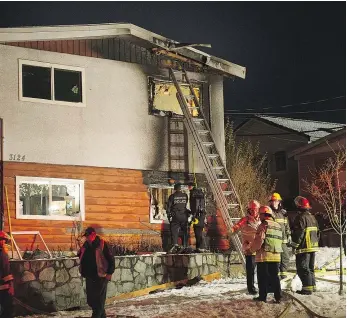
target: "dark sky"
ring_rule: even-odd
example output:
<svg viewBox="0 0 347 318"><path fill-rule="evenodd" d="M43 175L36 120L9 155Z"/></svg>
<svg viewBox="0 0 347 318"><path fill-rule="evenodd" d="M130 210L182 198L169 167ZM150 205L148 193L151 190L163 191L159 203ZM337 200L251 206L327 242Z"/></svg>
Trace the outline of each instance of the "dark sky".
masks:
<svg viewBox="0 0 347 318"><path fill-rule="evenodd" d="M286 116L345 123L346 98L331 99L325 102L282 108L280 106L345 96L346 88L346 2L341 2L0 2L0 27L123 22L129 22L164 36L181 42L210 43L213 49L203 49L211 54L246 67L247 71L247 79L225 79L225 107L227 111L238 109L256 108L260 112L286 112ZM308 112L301 114L287 114L300 111ZM263 107L273 107L264 111ZM343 111L325 111L343 109Z"/></svg>

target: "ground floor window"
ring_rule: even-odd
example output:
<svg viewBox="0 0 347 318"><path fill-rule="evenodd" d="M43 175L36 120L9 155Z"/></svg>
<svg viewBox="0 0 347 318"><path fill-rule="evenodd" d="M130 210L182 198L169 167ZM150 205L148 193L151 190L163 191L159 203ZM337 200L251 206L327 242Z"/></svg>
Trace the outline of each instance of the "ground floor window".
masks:
<svg viewBox="0 0 347 318"><path fill-rule="evenodd" d="M35 177L18 177L16 179L16 218L21 219L36 219L59 220L68 220L78 218L85 221L84 196L84 180L47 178Z"/></svg>

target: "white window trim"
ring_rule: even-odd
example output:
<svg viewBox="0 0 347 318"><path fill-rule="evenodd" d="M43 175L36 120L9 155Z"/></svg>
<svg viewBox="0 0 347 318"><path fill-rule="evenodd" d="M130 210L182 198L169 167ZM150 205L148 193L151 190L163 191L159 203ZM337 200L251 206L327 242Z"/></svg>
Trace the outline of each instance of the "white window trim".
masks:
<svg viewBox="0 0 347 318"><path fill-rule="evenodd" d="M85 69L80 67L62 65L35 61L25 60L19 59L19 99L20 101L40 103L55 105L71 106L78 107L86 107L85 71ZM54 73L55 72L51 71L51 100L47 100L43 99L26 97L23 96L22 79L22 65L30 65L34 66L51 68L52 69L57 68L63 70L68 70L81 72L82 84L82 102L78 103L73 102L59 101L54 100Z"/></svg>
<svg viewBox="0 0 347 318"><path fill-rule="evenodd" d="M16 219L28 219L51 220L62 220L60 221L67 220L65 221L78 220L85 221L85 207L84 184L84 180L74 179L47 178L43 177L34 177L16 176ZM62 184L76 184L76 183L80 185L80 213L76 216L65 216L55 215L51 216L47 215L24 215L20 213L19 204L19 185L24 182L31 182L36 183L43 182L47 183L52 182Z"/></svg>

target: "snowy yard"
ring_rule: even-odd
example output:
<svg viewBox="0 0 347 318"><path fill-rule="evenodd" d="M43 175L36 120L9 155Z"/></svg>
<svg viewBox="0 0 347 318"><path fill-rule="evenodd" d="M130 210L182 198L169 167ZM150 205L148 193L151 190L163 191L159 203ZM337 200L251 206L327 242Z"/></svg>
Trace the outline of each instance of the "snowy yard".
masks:
<svg viewBox="0 0 347 318"><path fill-rule="evenodd" d="M107 308L107 317L122 317L129 316L145 318L154 317L158 318L171 317L175 318L186 317L265 317L277 317L291 301L286 295L282 304L274 304L272 293L268 298L268 303L257 303L252 300L253 296L246 294L246 286L244 277L235 279L221 279L209 283L202 281L195 286L163 291L158 293L132 299L115 302L112 306ZM317 280L317 292L310 296L295 295L316 313L326 317L346 317L346 301L345 292L343 296L338 295L338 284ZM324 265L338 256L338 249L322 248L317 255L317 267ZM302 318L310 317L300 305L294 303L286 317L291 318ZM55 313L54 317L91 317L91 311L87 310ZM296 277L283 285L288 291L301 289L301 281ZM329 269L339 269L339 262L329 265ZM338 281L338 276L332 275L326 278ZM35 315L41 318L49 316Z"/></svg>

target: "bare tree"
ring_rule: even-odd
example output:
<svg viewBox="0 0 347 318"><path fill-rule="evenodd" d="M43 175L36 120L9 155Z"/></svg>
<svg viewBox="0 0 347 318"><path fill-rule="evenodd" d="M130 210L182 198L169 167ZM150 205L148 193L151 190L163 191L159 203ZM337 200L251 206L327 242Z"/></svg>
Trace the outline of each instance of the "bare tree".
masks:
<svg viewBox="0 0 347 318"><path fill-rule="evenodd" d="M259 145L254 146L249 140L242 140L236 143L231 122L227 122L225 130L226 142L226 163L227 169L237 191L242 205L246 211L247 202L253 199L255 199L262 203L268 202L270 193L274 191L276 183L277 182L272 180L268 171L268 163L266 154L260 154Z"/></svg>
<svg viewBox="0 0 347 318"><path fill-rule="evenodd" d="M322 204L327 214L332 227L340 237L340 288L339 293L342 294L343 288L343 269L342 265L343 253L343 239L345 239L346 229L345 203L346 195L346 182L341 180L341 174L345 173L346 165L346 155L345 148L339 147L338 151L335 151L331 148L334 154L326 160L326 161L321 167L311 171L311 180L304 180L305 186L305 191L311 195L313 199Z"/></svg>

